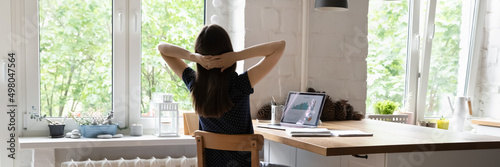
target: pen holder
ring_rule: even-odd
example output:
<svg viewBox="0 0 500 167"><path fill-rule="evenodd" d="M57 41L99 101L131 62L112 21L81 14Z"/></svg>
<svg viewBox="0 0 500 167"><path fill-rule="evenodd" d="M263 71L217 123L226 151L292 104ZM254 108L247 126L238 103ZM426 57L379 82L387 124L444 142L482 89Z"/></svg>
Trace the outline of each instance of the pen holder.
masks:
<svg viewBox="0 0 500 167"><path fill-rule="evenodd" d="M278 123L282 120L281 119L283 112L284 106L282 105L271 105L271 123Z"/></svg>

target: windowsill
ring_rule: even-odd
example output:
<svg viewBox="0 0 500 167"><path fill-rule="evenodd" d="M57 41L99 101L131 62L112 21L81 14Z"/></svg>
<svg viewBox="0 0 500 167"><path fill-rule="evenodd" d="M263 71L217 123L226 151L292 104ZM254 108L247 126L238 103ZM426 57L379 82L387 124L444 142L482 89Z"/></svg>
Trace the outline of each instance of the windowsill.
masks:
<svg viewBox="0 0 500 167"><path fill-rule="evenodd" d="M194 137L186 135L181 135L178 137L159 137L152 135L137 136L139 137L131 136L125 136L121 138L102 139L92 138L82 138L78 139L64 138L35 137L19 137L19 144L21 149L26 149L63 148L78 148L101 147L122 147L145 146L149 146L182 145L196 145Z"/></svg>

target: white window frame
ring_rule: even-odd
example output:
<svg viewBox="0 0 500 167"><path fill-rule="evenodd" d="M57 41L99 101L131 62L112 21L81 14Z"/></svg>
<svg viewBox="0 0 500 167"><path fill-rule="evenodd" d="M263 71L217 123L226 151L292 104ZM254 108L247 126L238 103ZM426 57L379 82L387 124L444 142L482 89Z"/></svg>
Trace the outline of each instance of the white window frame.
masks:
<svg viewBox="0 0 500 167"><path fill-rule="evenodd" d="M476 40L478 18L480 0L469 1L469 4L461 4L464 6L470 6L472 15L470 20L462 21L470 24L466 33L469 33L465 39L471 41L464 45L467 52L466 56L461 55L460 59L461 65L459 68L459 73L457 91L457 96L466 96L473 97L477 71L477 64L478 55L476 51L477 47L475 46ZM431 58L432 41L434 36L435 22L436 0L429 0L427 6L426 21L425 29L423 35L424 45L420 62L421 63L420 72L420 79L418 89L418 95L416 99L417 104L416 107L416 121L428 121L438 118L432 117L425 117L425 112L426 104L429 69L430 68Z"/></svg>
<svg viewBox="0 0 500 167"><path fill-rule="evenodd" d="M26 75L26 100L25 111L26 111L24 127L26 135L33 135L46 134L48 127L44 121L38 121L29 118L31 114L40 114L40 88L39 55L39 13L38 0L25 0L24 7L25 12L24 21L26 31L34 34L29 38L25 38L26 67L25 65ZM113 0L112 11L113 32L112 37L112 56L113 61L112 70L113 74L112 97L112 104L115 115L114 122L118 122L120 127L128 125L127 119L128 115L128 101L126 100L127 94L126 89L127 85L126 81L127 77L126 58L127 55L125 50L127 41L126 38L127 26L125 16L127 10L126 5L127 5L126 1L117 0ZM79 127L72 121L66 121L66 129L75 129ZM65 118L52 118L52 120L62 121Z"/></svg>
<svg viewBox="0 0 500 167"><path fill-rule="evenodd" d="M140 105L141 97L141 58L142 54L141 49L141 0L113 0L113 20L113 44L112 48L113 58L113 98L112 100L113 104L114 117L113 121L119 123L120 127L128 126L132 123L137 123L142 124L146 134L150 132L154 129L154 117L140 117L141 111ZM24 6L25 14L24 18L26 27L26 31L34 32L33 38L25 38L26 63L26 96L25 115L26 121L23 126L25 130L25 135L43 135L48 129L44 121L38 121L29 118L33 112L40 115L40 86L39 63L39 33L38 22L39 17L38 4L38 0L26 0ZM66 129L75 129L79 126L67 119L66 124ZM207 5L205 0L205 14L209 9L213 10L213 5ZM62 121L65 118L52 118L52 120Z"/></svg>
<svg viewBox="0 0 500 167"><path fill-rule="evenodd" d="M130 29L129 34L129 44L128 48L129 56L129 61L128 65L129 73L129 78L128 82L130 95L128 100L129 102L129 120L128 118L130 124L141 124L146 133L152 132L154 129L154 117L141 117L141 97L142 99L141 90L142 90L141 83L141 61L142 56L141 39L141 26L142 22L141 7L141 0L129 0L129 25ZM205 5L205 10L204 19L207 20L207 11L213 11L213 5L207 5L206 0L204 0ZM180 123L179 126L182 127L182 123L183 119L182 113L180 113L179 118Z"/></svg>
<svg viewBox="0 0 500 167"><path fill-rule="evenodd" d="M425 113L427 89L432 45L432 40L434 36L434 32L436 4L436 0L429 0L425 17L421 20L425 23L423 33L420 33L420 12L422 12L421 5L421 0L408 0L409 9L407 47L406 68L404 102L408 108L410 113L414 113L413 122L416 123L419 121L429 121L436 118L428 117L424 117ZM468 20L471 26L467 32L471 34L467 38L471 42L467 44L467 48L468 55L459 59L464 64L459 67L460 76L458 79L457 95L473 97L476 80L479 52L479 48L473 44L481 41L481 31L477 31L477 23L481 21L479 16L480 0L472 0L467 4L463 4L471 7L472 13L471 20ZM421 43L423 43L423 49L421 50Z"/></svg>
<svg viewBox="0 0 500 167"><path fill-rule="evenodd" d="M417 101L415 97L418 91L418 79L419 75L418 68L419 64L420 46L419 23L420 19L420 0L415 0L411 1L409 0L409 16L407 50L406 75L405 88L405 92L404 102L410 102L404 105L408 105L411 113L417 113L415 109L416 109L416 105ZM410 96L411 94L411 99L406 99ZM415 120L412 122L416 122Z"/></svg>

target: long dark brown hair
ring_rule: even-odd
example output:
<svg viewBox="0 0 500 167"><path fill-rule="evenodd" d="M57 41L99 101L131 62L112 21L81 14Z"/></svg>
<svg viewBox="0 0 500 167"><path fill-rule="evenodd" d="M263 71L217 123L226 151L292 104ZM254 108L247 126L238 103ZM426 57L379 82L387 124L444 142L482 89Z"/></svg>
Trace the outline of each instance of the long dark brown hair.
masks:
<svg viewBox="0 0 500 167"><path fill-rule="evenodd" d="M209 70L205 69L201 65L197 63L197 72L196 79L191 88L191 94L195 111L201 116L205 118L219 118L233 107L233 104L229 97L228 88L230 76L233 74L236 68L236 64L234 64L230 67L222 72L220 68L216 68ZM209 25L202 28L196 40L195 47L195 52L204 55L219 55L228 52L232 52L233 48L228 34L223 28L217 25Z"/></svg>

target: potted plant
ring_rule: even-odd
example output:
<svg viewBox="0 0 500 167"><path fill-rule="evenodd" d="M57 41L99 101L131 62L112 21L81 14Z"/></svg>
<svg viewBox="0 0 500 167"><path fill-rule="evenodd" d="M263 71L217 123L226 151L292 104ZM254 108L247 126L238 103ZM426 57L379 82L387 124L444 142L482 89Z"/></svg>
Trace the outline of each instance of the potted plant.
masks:
<svg viewBox="0 0 500 167"><path fill-rule="evenodd" d="M81 131L83 137L88 138L95 138L99 135L102 134L106 134L115 135L117 130L117 129L122 130L127 128L128 127L120 128L117 124L112 122L113 115L113 111L109 111L111 112L105 117L99 116L90 117L90 116L86 117L82 117L79 113L70 113L69 117L75 120L75 122L79 124L80 126L80 133Z"/></svg>
<svg viewBox="0 0 500 167"><path fill-rule="evenodd" d="M397 103L389 100L385 100L383 101L379 101L373 105L373 107L375 111L375 115L368 115L368 118L376 120L386 121L393 122L402 123L406 124L408 119L408 115L404 114L398 115L393 115L394 111L398 110L399 104Z"/></svg>
<svg viewBox="0 0 500 167"><path fill-rule="evenodd" d="M400 105L395 102L389 100L385 100L383 101L378 101L378 102L374 104L375 113L377 114L386 115L392 115L397 108Z"/></svg>
<svg viewBox="0 0 500 167"><path fill-rule="evenodd" d="M64 130L65 126L64 121L62 122L57 121L53 121L47 118L46 119L46 115L41 116L32 114L34 115L31 115L31 119L34 119L38 121L46 120L48 124L49 129L49 133L50 137L55 138L60 138L64 137Z"/></svg>

